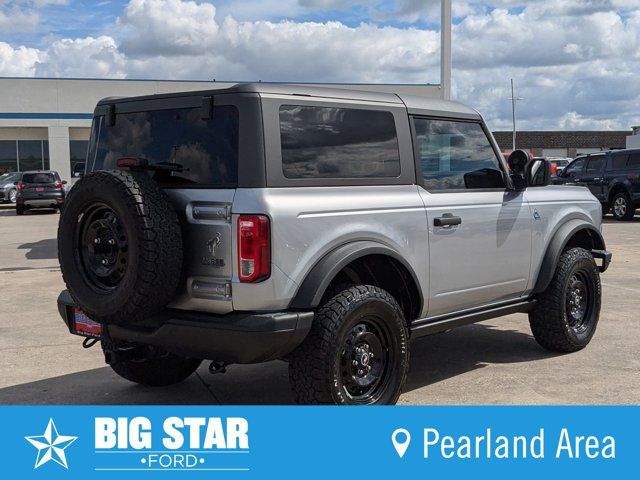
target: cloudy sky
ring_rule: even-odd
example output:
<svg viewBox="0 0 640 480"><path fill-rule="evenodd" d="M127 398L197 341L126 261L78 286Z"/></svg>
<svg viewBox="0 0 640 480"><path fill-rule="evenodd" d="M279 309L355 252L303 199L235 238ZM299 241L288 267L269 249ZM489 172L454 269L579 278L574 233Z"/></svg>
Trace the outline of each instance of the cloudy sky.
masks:
<svg viewBox="0 0 640 480"><path fill-rule="evenodd" d="M438 83L439 77L439 0L118 0L106 1L62 0L0 0L0 76L246 80L335 82ZM509 78L514 78L517 88L520 129L624 129L640 124L640 0L453 0L453 97L481 110L494 130L510 128Z"/></svg>

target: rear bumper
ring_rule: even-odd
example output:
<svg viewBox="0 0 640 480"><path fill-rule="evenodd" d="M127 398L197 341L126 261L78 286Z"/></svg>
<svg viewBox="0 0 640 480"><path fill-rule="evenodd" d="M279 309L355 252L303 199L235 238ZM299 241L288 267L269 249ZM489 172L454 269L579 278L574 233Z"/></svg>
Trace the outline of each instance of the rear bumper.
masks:
<svg viewBox="0 0 640 480"><path fill-rule="evenodd" d="M104 331L113 341L140 343L154 345L176 354L189 357L232 363L257 363L280 358L289 353L303 341L309 331L313 318L313 312L280 312L272 313L236 312L224 315L215 315L169 309L162 313L160 326L153 328L136 328L111 325L103 326ZM58 307L60 314L71 333L73 334L74 302L66 289L58 298Z"/></svg>
<svg viewBox="0 0 640 480"><path fill-rule="evenodd" d="M39 195L29 195L19 194L17 198L17 203L23 205L27 207L37 207L58 206L64 204L65 196L63 192L58 192L56 193L47 193Z"/></svg>

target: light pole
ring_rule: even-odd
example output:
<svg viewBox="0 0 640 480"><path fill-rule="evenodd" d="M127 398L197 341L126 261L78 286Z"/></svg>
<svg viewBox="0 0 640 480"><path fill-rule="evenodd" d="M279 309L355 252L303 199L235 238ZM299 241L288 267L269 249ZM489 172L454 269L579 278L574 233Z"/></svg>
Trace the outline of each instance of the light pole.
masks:
<svg viewBox="0 0 640 480"><path fill-rule="evenodd" d="M511 96L509 99L512 103L512 119L513 123L512 144L512 151L516 150L516 104L518 100L523 100L523 98L515 96L514 91L514 82L511 78Z"/></svg>
<svg viewBox="0 0 640 480"><path fill-rule="evenodd" d="M441 0L441 7L441 72L440 85L442 98L446 100L450 99L451 93L451 80L452 58L452 0Z"/></svg>

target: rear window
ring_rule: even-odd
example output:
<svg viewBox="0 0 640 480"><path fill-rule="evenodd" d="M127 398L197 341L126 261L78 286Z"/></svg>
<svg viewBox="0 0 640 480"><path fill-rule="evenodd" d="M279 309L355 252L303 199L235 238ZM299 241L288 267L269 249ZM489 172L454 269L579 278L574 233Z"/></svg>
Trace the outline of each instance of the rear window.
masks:
<svg viewBox="0 0 640 480"><path fill-rule="evenodd" d="M46 173L40 172L38 173L25 173L22 178L22 183L53 183L57 181L56 175L52 173Z"/></svg>
<svg viewBox="0 0 640 480"><path fill-rule="evenodd" d="M176 164L182 167L180 171L165 172L155 179L162 183L187 185L191 184L234 187L237 182L238 148L238 111L235 106L222 105L213 107L212 119L202 119L202 108L187 108L118 114L115 125L107 127L106 122L94 122L94 127L99 129L97 136L97 148L93 170L107 170L116 168L117 160L124 157L133 157L144 158L151 164Z"/></svg>
<svg viewBox="0 0 640 480"><path fill-rule="evenodd" d="M283 105L279 110L283 172L286 177L292 179L315 178L329 178L338 179L357 178L398 177L400 173L400 156L394 118L391 112L343 108Z"/></svg>

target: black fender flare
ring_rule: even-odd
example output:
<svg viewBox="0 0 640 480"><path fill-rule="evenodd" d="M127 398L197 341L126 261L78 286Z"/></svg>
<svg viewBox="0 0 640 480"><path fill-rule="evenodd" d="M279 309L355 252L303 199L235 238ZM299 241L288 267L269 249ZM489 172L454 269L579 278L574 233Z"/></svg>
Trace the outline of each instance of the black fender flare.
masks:
<svg viewBox="0 0 640 480"><path fill-rule="evenodd" d="M561 255L570 239L580 230L587 230L591 236L594 242L594 249L599 250L605 250L605 243L602 234L593 224L581 219L571 219L559 227L554 234L547 248L539 271L534 289L532 293L535 294L540 293L545 290L552 280L556 267Z"/></svg>
<svg viewBox="0 0 640 480"><path fill-rule="evenodd" d="M420 283L413 269L405 259L395 250L383 244L372 241L355 241L340 246L329 252L316 263L308 273L289 305L289 309L302 309L317 308L328 286L338 273L347 265L359 258L370 255L382 255L390 257L402 264L411 275L420 297L420 310L424 301Z"/></svg>

